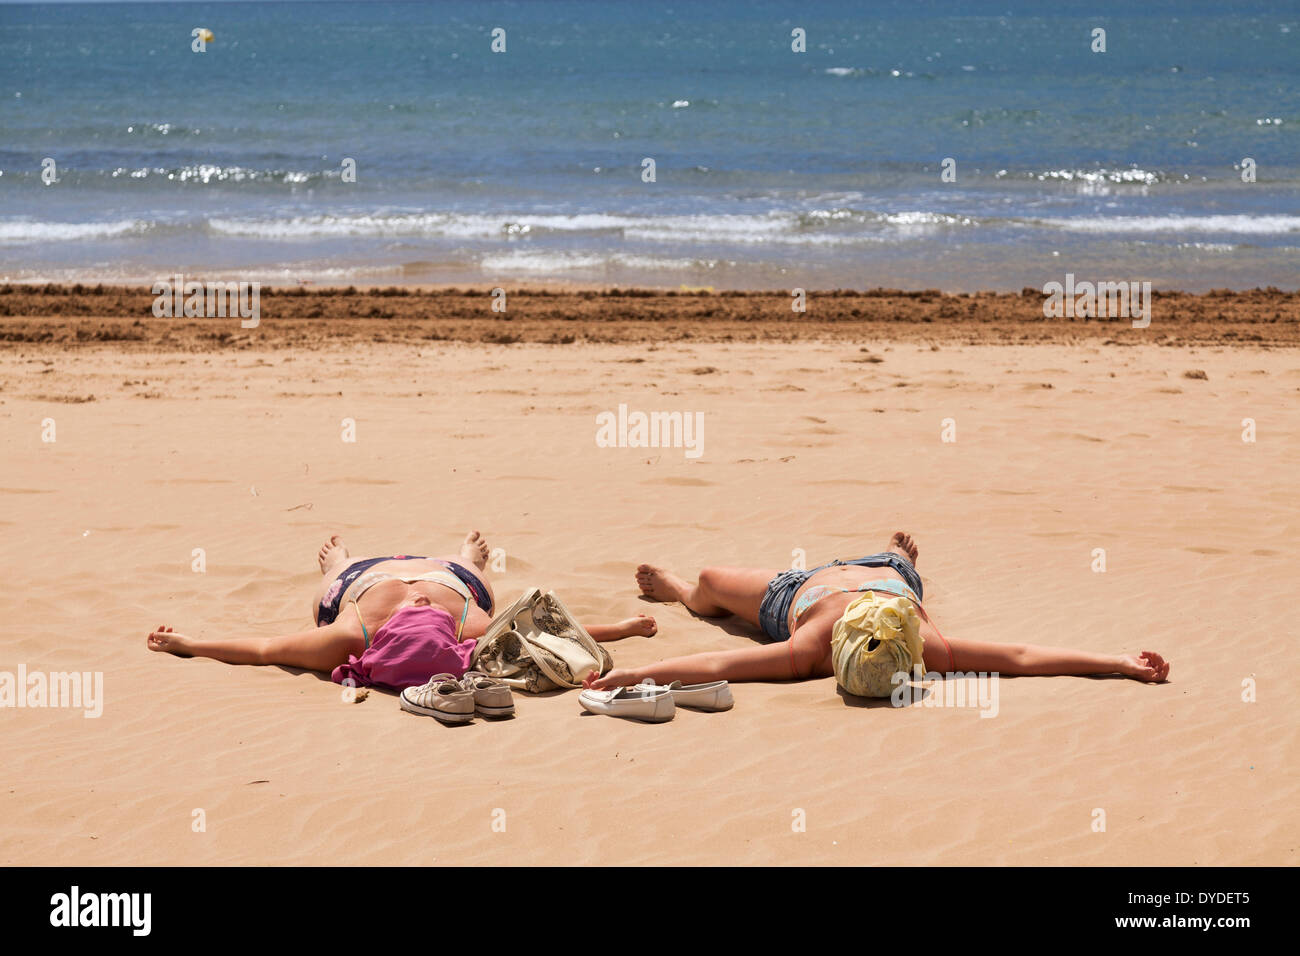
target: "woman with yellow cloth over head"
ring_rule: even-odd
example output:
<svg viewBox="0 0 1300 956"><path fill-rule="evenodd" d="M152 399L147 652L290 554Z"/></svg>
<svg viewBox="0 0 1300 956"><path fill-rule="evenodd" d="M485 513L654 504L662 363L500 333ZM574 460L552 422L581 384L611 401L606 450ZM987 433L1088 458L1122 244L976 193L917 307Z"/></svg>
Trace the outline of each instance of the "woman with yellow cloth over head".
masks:
<svg viewBox="0 0 1300 956"><path fill-rule="evenodd" d="M863 697L888 697L904 678L921 671L942 673L975 672L1038 676L1118 674L1149 683L1165 681L1171 665L1155 652L1109 655L1029 644L1001 643L944 637L921 606L923 585L915 567L919 551L909 534L895 532L886 551L851 561L836 561L811 570L772 570L720 567L704 568L694 585L658 566L640 564L636 576L642 593L661 602L679 601L700 616L719 617L734 614L760 628L773 643L736 650L703 653L665 660L647 667L614 669L601 678L588 680L588 687L605 689L648 681L662 685L678 680L686 684L717 680L768 681L834 676L846 692Z"/></svg>

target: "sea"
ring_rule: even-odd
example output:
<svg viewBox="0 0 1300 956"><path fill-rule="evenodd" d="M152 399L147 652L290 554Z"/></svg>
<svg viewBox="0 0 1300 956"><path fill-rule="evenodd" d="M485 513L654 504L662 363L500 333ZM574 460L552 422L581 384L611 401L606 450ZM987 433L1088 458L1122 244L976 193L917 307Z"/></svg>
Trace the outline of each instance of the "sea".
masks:
<svg viewBox="0 0 1300 956"><path fill-rule="evenodd" d="M0 281L148 282L173 275L310 284L476 283L521 286L554 282L666 288L1019 290L1061 280L1150 281L1157 289L1300 288L1300 2L883 0L878 2L451 0L440 2L0 3Z"/></svg>

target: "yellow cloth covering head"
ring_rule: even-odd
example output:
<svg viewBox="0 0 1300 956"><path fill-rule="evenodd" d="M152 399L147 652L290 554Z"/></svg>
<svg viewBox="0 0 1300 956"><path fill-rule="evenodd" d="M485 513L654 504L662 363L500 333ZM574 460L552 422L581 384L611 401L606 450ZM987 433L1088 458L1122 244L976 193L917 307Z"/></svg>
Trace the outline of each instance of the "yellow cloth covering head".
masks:
<svg viewBox="0 0 1300 956"><path fill-rule="evenodd" d="M911 601L900 597L885 597L872 592L865 592L849 604L844 614L833 626L831 647L834 672L839 684L849 693L865 697L889 697L893 690L892 675L901 671L910 675L914 667L923 666L923 642L919 630L919 617Z"/></svg>

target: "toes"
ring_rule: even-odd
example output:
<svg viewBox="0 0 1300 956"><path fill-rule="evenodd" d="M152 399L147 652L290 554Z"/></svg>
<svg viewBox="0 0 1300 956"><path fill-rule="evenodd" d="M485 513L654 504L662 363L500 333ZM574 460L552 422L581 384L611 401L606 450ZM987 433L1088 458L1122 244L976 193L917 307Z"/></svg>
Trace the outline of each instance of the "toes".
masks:
<svg viewBox="0 0 1300 956"><path fill-rule="evenodd" d="M656 597L658 591L664 580L664 575L660 569L647 564L640 564L637 569L635 579L641 591L652 597Z"/></svg>

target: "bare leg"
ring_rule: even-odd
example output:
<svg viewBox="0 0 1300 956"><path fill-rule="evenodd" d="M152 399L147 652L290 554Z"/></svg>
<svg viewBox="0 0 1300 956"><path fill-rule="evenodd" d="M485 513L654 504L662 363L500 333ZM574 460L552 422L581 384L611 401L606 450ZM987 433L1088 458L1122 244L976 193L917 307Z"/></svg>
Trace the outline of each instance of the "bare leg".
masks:
<svg viewBox="0 0 1300 956"><path fill-rule="evenodd" d="M319 550L317 557L323 578L313 598L310 609L311 620L316 620L320 602L330 584L348 565L351 559L350 551L338 534L332 536Z"/></svg>
<svg viewBox="0 0 1300 956"><path fill-rule="evenodd" d="M780 571L776 570L726 567L710 567L701 571L697 583L693 585L666 569L651 564L642 564L637 568L636 579L642 592L653 599L664 602L679 601L701 616L724 616L734 614L754 625L759 626L759 609L769 583ZM920 552L911 536L904 532L896 532L891 539L887 550L895 552L914 564Z"/></svg>
<svg viewBox="0 0 1300 956"><path fill-rule="evenodd" d="M901 531L894 533L886 550L897 553L906 558L915 566L919 555L919 549L910 534Z"/></svg>
<svg viewBox="0 0 1300 956"><path fill-rule="evenodd" d="M318 561L322 574L326 576L332 576L346 564L350 556L350 552L339 535L333 535L326 544L322 546L318 552Z"/></svg>
<svg viewBox="0 0 1300 956"><path fill-rule="evenodd" d="M476 530L472 530L467 535L460 549L460 561L471 564L477 571L481 572L485 570L487 560L489 556L489 550L485 538Z"/></svg>
<svg viewBox="0 0 1300 956"><path fill-rule="evenodd" d="M495 608L495 592L488 575L486 566L490 551L485 539L477 530L471 530L466 536L457 554L439 556L437 560L454 562L468 568L472 568L487 590L489 598Z"/></svg>
<svg viewBox="0 0 1300 956"><path fill-rule="evenodd" d="M718 567L705 568L700 573L697 583L692 585L666 569L643 563L637 568L636 579L642 592L655 600L666 602L679 601L697 614L714 617L734 614L756 626L759 624L759 608L769 583L781 571L762 569Z"/></svg>

